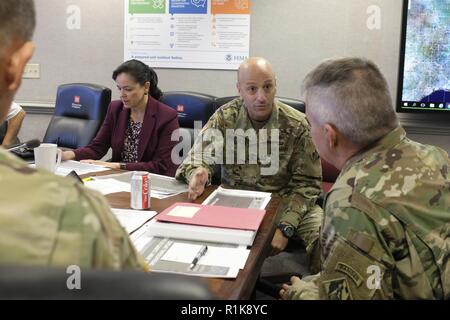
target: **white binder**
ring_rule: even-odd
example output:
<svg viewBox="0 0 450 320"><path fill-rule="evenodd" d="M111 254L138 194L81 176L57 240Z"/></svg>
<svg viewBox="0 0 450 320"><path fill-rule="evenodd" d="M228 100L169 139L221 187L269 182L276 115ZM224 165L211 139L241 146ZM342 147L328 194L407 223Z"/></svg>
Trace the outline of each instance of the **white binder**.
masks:
<svg viewBox="0 0 450 320"><path fill-rule="evenodd" d="M159 222L154 219L148 222L148 228L146 232L148 236L165 237L170 238L192 240L225 243L252 246L257 231L242 230L225 228L210 227L164 222Z"/></svg>

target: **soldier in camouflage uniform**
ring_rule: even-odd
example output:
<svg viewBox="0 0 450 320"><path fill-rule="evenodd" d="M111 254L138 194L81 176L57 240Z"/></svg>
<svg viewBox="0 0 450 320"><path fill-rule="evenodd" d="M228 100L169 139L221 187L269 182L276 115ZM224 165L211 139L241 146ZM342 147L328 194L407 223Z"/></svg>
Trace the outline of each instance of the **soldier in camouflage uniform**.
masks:
<svg viewBox="0 0 450 320"><path fill-rule="evenodd" d="M26 163L4 150L0 150L0 184L2 189L0 193L0 265L46 265L66 267L70 265L76 265L80 267L118 270L125 269L146 269L146 263L136 252L126 232L112 214L104 198L98 193L87 190L73 179L60 177L38 170L30 169ZM0 89L0 122L5 118L15 93L20 84L22 74L25 65L32 55L35 46L30 42L34 28L35 20L34 4L32 0L1 0L0 5Z"/></svg>
<svg viewBox="0 0 450 320"><path fill-rule="evenodd" d="M343 170L326 199L324 220L320 235L322 270L320 274L302 279L293 276L291 285L284 285L280 293L283 298L306 299L449 299L450 285L449 253L450 249L450 183L448 174L449 162L448 154L439 148L410 141L400 126L393 108L387 84L379 69L370 61L354 58L327 60L309 74L305 81L308 120L311 124L312 137L321 156Z"/></svg>
<svg viewBox="0 0 450 320"><path fill-rule="evenodd" d="M282 197L280 226L290 225L295 228L299 237L304 243L308 252L312 253L318 238L318 233L323 213L320 207L316 206L316 201L321 191L321 169L319 157L312 142L307 121L304 114L274 99L276 91L276 81L270 64L263 58L249 58L239 67L237 87L241 96L221 107L208 121L186 158L177 170L176 178L189 183L190 198L195 198L203 192L206 183L210 181L215 163L225 163L222 167L222 184L226 187L241 189L265 191L278 194ZM272 255L284 250L289 238L277 228L272 244ZM245 140L245 145L237 142ZM230 133L236 134L236 140ZM217 137L222 137L224 143Z"/></svg>

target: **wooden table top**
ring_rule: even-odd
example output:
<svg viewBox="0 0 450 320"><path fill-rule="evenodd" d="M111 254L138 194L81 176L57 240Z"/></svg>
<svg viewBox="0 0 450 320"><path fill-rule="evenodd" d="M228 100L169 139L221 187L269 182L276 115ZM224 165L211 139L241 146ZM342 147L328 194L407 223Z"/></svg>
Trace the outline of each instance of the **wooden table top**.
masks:
<svg viewBox="0 0 450 320"><path fill-rule="evenodd" d="M257 233L244 269L239 272L237 278L233 279L213 278L208 278L207 280L214 295L219 299L250 299L261 269L263 263L270 251L272 238L275 231L275 224L277 213L277 209L280 202L280 197L273 197L266 208L266 214ZM176 202L193 202L188 199L187 192L164 199L151 198L151 209L149 210L160 212L171 205ZM106 195L111 207L126 209L130 209L130 193L124 192ZM195 200L195 203L202 203L210 193L217 187L215 186L208 186L202 196ZM113 171L100 172L88 176L111 174L119 172L117 170Z"/></svg>

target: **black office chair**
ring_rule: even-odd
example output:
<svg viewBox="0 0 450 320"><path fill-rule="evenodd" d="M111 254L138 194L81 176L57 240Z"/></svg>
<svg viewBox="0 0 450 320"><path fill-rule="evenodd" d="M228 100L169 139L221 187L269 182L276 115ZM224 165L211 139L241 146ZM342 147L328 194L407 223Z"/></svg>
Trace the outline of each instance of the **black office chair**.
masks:
<svg viewBox="0 0 450 320"><path fill-rule="evenodd" d="M6 135L8 124L7 120L6 122L5 120L0 126L0 144L2 143L4 138Z"/></svg>
<svg viewBox="0 0 450 320"><path fill-rule="evenodd" d="M299 111L303 113L305 113L305 105L304 101L297 99L290 98L284 97L276 97L276 99L283 103L288 105Z"/></svg>
<svg viewBox="0 0 450 320"><path fill-rule="evenodd" d="M288 105L299 111L303 113L305 112L305 105L304 101L297 99L290 98L284 97L278 97L277 95L276 99L283 103ZM216 110L222 106L223 105L231 101L236 98L238 98L238 96L227 96L225 97L219 97L215 99L215 108Z"/></svg>
<svg viewBox="0 0 450 320"><path fill-rule="evenodd" d="M179 154L181 161L188 155L186 151L190 150L194 142L194 127L195 121L199 121L198 125L198 129L201 129L206 123L214 112L214 96L194 92L184 91L173 91L169 92L165 92L160 101L177 111L180 128L180 141L182 148Z"/></svg>
<svg viewBox="0 0 450 320"><path fill-rule="evenodd" d="M224 97L217 97L215 100L215 110L219 109L222 106L235 99L239 97L240 96L226 96Z"/></svg>
<svg viewBox="0 0 450 320"><path fill-rule="evenodd" d="M46 300L59 299L107 299L184 300L215 299L204 279L174 274L148 273L133 271L110 271L81 269L80 278L80 289L68 289L68 284L77 283L68 278L73 276L64 269L44 267L34 267L24 266L16 267L2 266L0 270L0 300L32 299Z"/></svg>
<svg viewBox="0 0 450 320"><path fill-rule="evenodd" d="M111 100L111 91L109 88L94 84L82 83L74 83L70 84L65 84L58 87L54 114L47 129L43 142L50 143L55 143L62 147L74 149L88 145L94 137L102 124L106 114L108 106Z"/></svg>

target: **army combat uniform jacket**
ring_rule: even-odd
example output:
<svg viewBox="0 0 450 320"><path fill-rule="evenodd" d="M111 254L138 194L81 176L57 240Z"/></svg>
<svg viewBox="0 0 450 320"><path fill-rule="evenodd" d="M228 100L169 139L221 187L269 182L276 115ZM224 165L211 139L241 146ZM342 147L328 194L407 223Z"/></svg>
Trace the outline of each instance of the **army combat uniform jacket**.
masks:
<svg viewBox="0 0 450 320"><path fill-rule="evenodd" d="M406 138L405 130L397 128L366 150L351 158L346 164L326 199L325 214L320 238L323 271L317 276L308 278L290 292L292 298L312 298L333 299L449 299L450 277L448 264L450 248L450 183L448 174L449 160L447 153L439 148L414 142ZM317 286L315 292L313 284Z"/></svg>
<svg viewBox="0 0 450 320"><path fill-rule="evenodd" d="M22 266L24 265L65 267L76 265L81 268L88 268L118 270L131 269L146 270L146 263L135 250L126 232L112 214L107 202L99 193L87 189L74 179L61 177L42 171L29 168L26 163L3 150L0 150L0 265Z"/></svg>
<svg viewBox="0 0 450 320"><path fill-rule="evenodd" d="M219 108L205 126L186 158L177 170L176 178L188 182L195 169L201 166L205 167L211 176L215 164L222 163L222 185L237 189L255 190L275 193L281 196L283 200L280 206L282 212L281 221L285 221L297 228L298 234L308 248L317 239L322 217L322 210L314 205L321 191L321 169L320 160L310 136L309 126L303 114L296 110L276 100L271 116L266 124L259 131L254 129L242 99L238 98ZM231 138L234 133L237 138Z"/></svg>

